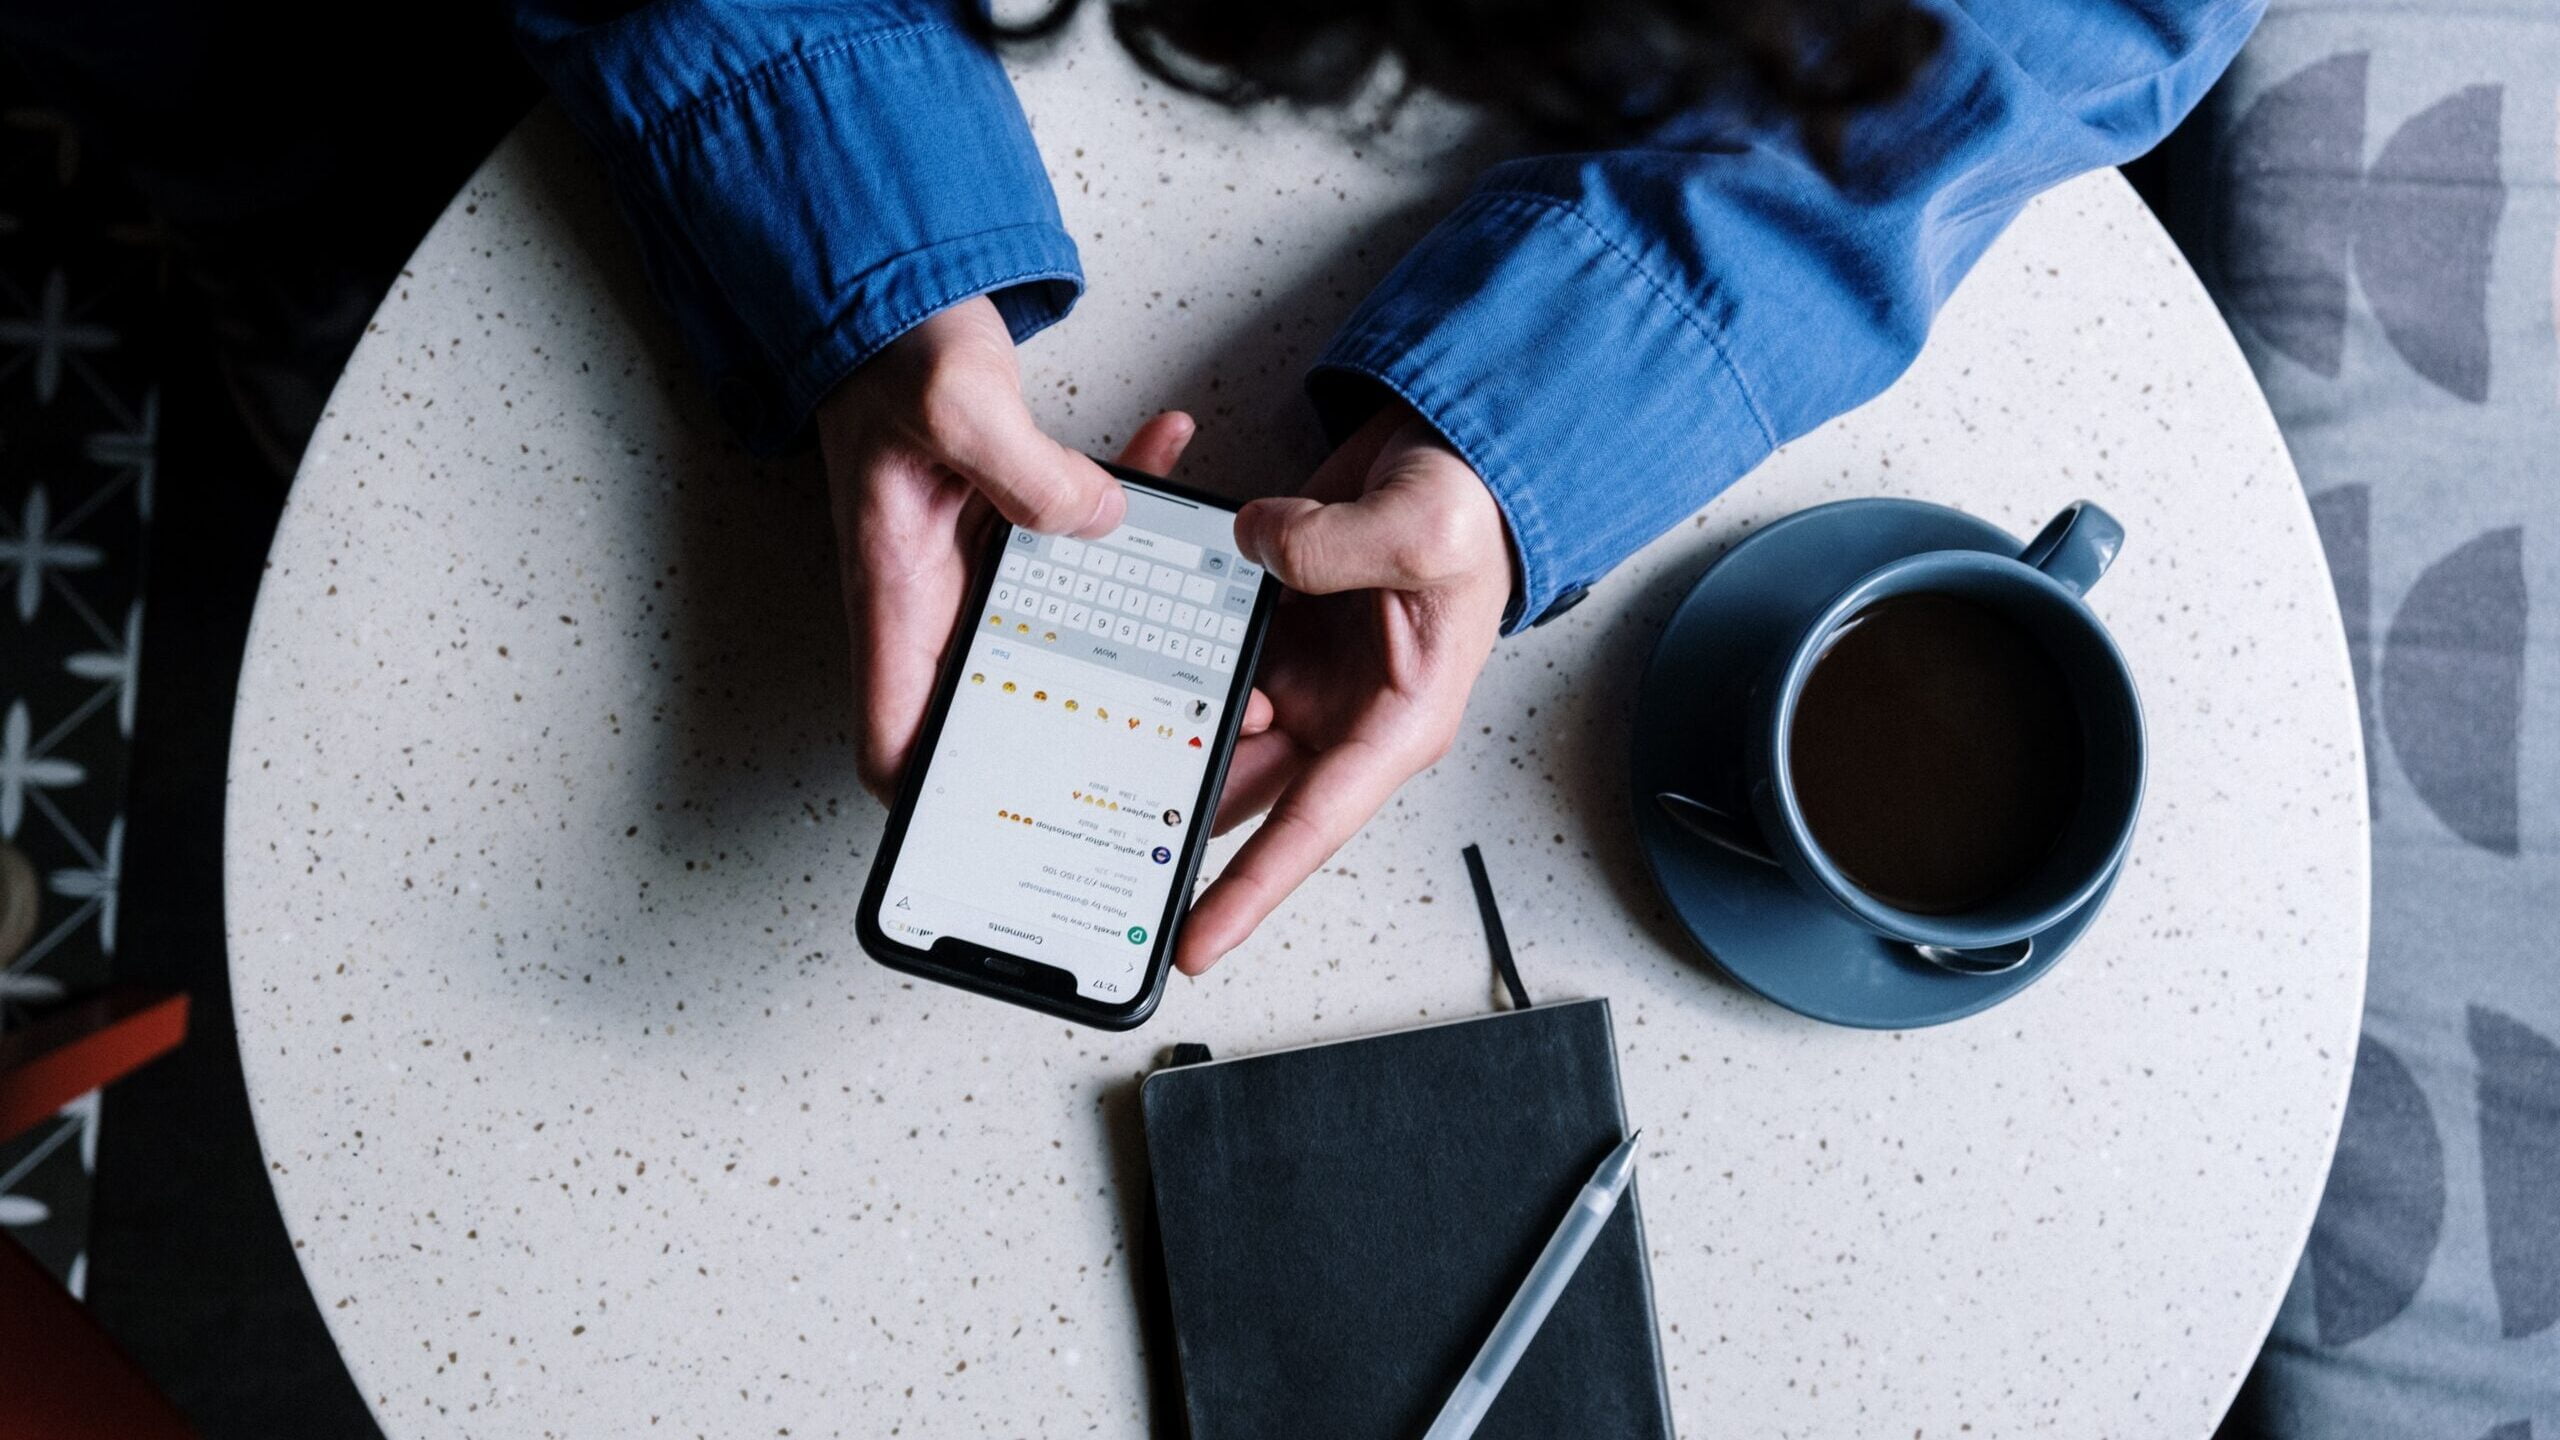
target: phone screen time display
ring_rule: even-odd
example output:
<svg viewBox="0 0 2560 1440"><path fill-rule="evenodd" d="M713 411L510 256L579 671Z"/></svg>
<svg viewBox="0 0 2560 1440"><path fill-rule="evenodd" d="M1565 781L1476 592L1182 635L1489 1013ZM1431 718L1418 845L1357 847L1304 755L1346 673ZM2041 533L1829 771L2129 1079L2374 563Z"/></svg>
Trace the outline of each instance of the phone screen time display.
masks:
<svg viewBox="0 0 2560 1440"><path fill-rule="evenodd" d="M1233 514L1130 484L1123 526L1093 542L1012 530L984 607L971 619L962 668L880 907L880 927L892 940L921 949L952 936L1069 971L1081 998L1111 1003L1139 993L1194 815L1263 573L1233 550Z"/></svg>

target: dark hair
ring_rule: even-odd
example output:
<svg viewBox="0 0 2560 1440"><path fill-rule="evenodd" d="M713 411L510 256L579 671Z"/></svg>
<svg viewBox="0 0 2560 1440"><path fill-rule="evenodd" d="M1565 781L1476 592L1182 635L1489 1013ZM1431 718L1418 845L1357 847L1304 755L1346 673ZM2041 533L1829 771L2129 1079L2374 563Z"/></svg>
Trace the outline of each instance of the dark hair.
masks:
<svg viewBox="0 0 2560 1440"><path fill-rule="evenodd" d="M1718 106L1728 115L1796 123L1816 155L1829 164L1848 118L1900 94L1937 49L1944 27L1912 0L1108 0L1112 31L1144 69L1170 85L1236 107L1273 99L1320 108L1350 101L1392 60L1407 91L1431 91L1502 116L1542 141L1567 144L1624 143L1648 138L1673 119ZM1036 19L995 23L975 4L960 0L983 34L1000 41L1036 40L1057 34L1075 17L1083 0L1056 0Z"/></svg>

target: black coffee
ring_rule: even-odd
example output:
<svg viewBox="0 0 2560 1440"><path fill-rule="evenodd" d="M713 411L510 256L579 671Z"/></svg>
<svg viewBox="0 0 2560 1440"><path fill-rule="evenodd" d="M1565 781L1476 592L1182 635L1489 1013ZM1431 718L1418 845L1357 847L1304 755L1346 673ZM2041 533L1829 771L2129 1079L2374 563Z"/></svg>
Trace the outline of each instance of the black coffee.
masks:
<svg viewBox="0 0 2560 1440"><path fill-rule="evenodd" d="M2080 725L2063 673L2044 647L2022 627L1994 609L1954 596L1921 593L1886 598L1856 613L1834 637L1808 677L1798 700L1787 763L1811 836L1852 882L1889 905L1926 915L1971 910L2015 888L2051 854L2081 796L2083 759Z"/></svg>

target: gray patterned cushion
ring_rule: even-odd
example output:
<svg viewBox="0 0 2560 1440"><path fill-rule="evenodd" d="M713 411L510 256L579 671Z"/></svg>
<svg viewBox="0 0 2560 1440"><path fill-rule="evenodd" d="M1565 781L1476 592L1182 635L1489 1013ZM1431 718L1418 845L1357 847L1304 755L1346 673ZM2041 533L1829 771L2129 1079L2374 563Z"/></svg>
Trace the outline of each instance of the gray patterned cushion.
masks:
<svg viewBox="0 0 2560 1440"><path fill-rule="evenodd" d="M2365 719L2374 803L2374 934L2366 1026L2339 1152L2301 1270L2225 1435L2310 1440L2560 1440L2560 954L2560 568L2560 346L2555 346L2555 123L2560 121L2560 5L2544 0L2348 4L2324 1L2277 6L2209 104L2161 158L2162 211L2228 314L2286 432L2330 555Z"/></svg>

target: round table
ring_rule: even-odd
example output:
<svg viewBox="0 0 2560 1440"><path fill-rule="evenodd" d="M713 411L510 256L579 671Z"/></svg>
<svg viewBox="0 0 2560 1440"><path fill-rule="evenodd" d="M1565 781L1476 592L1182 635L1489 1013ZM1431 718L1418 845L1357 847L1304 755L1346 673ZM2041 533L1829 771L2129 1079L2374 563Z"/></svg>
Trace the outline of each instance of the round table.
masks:
<svg viewBox="0 0 2560 1440"><path fill-rule="evenodd" d="M592 159L547 111L501 146L424 241L338 389L277 538L242 679L228 813L229 930L241 1045L271 1177L322 1311L385 1431L409 1436L1145 1434L1145 1367L1130 1272L1143 1181L1133 1083L1178 1039L1232 1055L1485 1011L1497 995L1458 851L1482 842L1531 991L1612 999L1673 1404L1687 1435L2207 1435L2230 1399L2294 1270L2331 1153L2356 1043L2366 943L2365 776L2342 631L2306 504L2244 361L2192 274L2117 176L2087 177L2037 202L1978 266L1917 366L1889 395L1796 444L1611 576L1579 610L1498 648L1453 754L1414 783L1242 950L1130 1035L1103 1034L900 976L859 951L851 914L882 820L855 780L829 528L811 463L753 464L725 438L640 280ZM1757 525L1811 503L1867 493L1933 497L2023 532L2074 497L2101 499L2133 537L2097 598L2146 689L2156 776L2129 872L2086 944L2013 1003L1939 1030L1869 1034L1800 1020L1723 982L1669 921L1633 848L1623 766L1636 678L1668 609L1716 552ZM1226 117L1146 82L1092 35L1018 71L1093 288L1074 317L1025 348L1029 388L1062 439L1102 448L1161 403L1194 407L1205 428L1186 475L1238 493L1284 489L1318 453L1296 380L1334 321L1462 184L1482 149L1430 118L1376 141L1288 119Z"/></svg>

